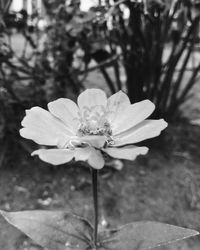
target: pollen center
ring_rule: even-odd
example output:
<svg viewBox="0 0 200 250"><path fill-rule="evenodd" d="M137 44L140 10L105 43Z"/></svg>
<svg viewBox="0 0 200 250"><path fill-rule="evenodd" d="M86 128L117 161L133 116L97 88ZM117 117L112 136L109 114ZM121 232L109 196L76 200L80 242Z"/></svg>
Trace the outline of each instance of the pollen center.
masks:
<svg viewBox="0 0 200 250"><path fill-rule="evenodd" d="M97 105L90 108L86 107L85 106L81 115L80 113L80 125L77 133L78 136L93 135L103 135L107 137L109 137L112 135L112 131L109 123L106 118L106 115L107 113L104 107L100 105Z"/></svg>

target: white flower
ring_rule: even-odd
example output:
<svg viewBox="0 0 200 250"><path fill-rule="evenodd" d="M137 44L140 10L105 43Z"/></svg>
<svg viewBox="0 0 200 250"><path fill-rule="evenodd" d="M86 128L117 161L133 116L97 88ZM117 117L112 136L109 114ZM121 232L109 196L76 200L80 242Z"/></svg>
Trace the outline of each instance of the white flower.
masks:
<svg viewBox="0 0 200 250"><path fill-rule="evenodd" d="M69 99L63 98L58 99L48 104L49 112L39 107L34 107L26 111L26 115L21 123L23 127L20 131L21 136L25 138L30 139L41 145L53 146L55 148L49 149L41 149L33 152L32 155L37 155L44 161L56 165L62 164L71 161L72 159L86 161L95 169L101 169L104 165L103 151L112 157L122 159L134 160L138 154L147 154L148 147L139 147L132 144L157 136L168 125L163 119L157 120L145 120L153 111L155 107L151 101L146 100L133 104L131 104L127 95L121 91L118 92L107 99L106 95L101 89L88 89L81 93L78 98L78 105Z"/></svg>

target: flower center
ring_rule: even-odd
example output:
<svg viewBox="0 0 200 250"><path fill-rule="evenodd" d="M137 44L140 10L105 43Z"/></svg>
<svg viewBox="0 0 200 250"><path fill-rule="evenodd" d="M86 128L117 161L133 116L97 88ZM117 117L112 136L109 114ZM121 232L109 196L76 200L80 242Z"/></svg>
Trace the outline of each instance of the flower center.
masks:
<svg viewBox="0 0 200 250"><path fill-rule="evenodd" d="M90 108L86 107L83 108L83 110L82 114L78 114L80 115L80 125L77 134L78 136L93 135L103 135L109 138L112 134L112 131L109 123L106 118L107 112L104 107L100 105L97 105Z"/></svg>

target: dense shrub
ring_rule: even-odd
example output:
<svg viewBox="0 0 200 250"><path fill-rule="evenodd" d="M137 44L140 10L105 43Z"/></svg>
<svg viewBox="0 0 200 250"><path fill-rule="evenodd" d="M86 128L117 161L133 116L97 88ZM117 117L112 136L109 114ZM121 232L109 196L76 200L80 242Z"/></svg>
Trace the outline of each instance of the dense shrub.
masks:
<svg viewBox="0 0 200 250"><path fill-rule="evenodd" d="M102 8L97 8L96 11L100 12L102 16L101 21L97 22L99 35L103 39L110 56L109 58L113 58L118 54L118 58L112 65L114 69L116 80L110 79L106 79L109 86L114 86L110 88L118 91L124 84L132 102L139 101L146 98L152 100L156 105L158 111L154 115L159 117L163 116L169 120L172 120L180 116L180 107L187 99L191 90L198 78L198 73L200 69L200 60L196 57L195 65L191 64L192 59L198 51L199 37L200 16L199 3L190 0L164 1L153 0L151 1L122 1L117 1L114 5L108 4ZM121 81L119 72L122 67L125 81ZM99 32L102 28L105 32ZM110 29L107 29L109 24Z"/></svg>

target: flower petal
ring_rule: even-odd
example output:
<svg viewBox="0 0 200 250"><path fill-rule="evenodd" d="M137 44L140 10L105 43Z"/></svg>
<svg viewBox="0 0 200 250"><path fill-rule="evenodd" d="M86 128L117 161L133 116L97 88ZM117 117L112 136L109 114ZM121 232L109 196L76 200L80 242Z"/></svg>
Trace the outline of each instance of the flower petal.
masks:
<svg viewBox="0 0 200 250"><path fill-rule="evenodd" d="M110 147L102 150L111 156L111 157L120 159L135 160L135 158L139 155L144 155L148 152L148 148L147 147L143 147L129 146L130 147L116 148Z"/></svg>
<svg viewBox="0 0 200 250"><path fill-rule="evenodd" d="M144 101L139 102L131 105L126 108L122 114L119 120L118 120L114 123L111 124L111 127L114 135L118 134L129 129L138 124L144 120L152 113L155 108L155 106L152 102L148 100L144 100Z"/></svg>
<svg viewBox="0 0 200 250"><path fill-rule="evenodd" d="M108 113L107 118L110 123L114 123L118 120L120 120L124 113L124 111L127 107L131 105L130 101L128 97L124 92L120 91L118 91L118 92L114 94L108 98L107 107Z"/></svg>
<svg viewBox="0 0 200 250"><path fill-rule="evenodd" d="M78 139L79 141L88 143L91 146L97 148L102 148L104 145L106 141L107 140L105 136L101 136L91 135L89 136L79 137Z"/></svg>
<svg viewBox="0 0 200 250"><path fill-rule="evenodd" d="M132 144L151 138L158 136L161 132L161 131L167 127L167 123L162 119L158 119L160 120L146 120L135 126L129 130L126 131L118 135L114 138L115 142L114 146L120 146L128 144Z"/></svg>
<svg viewBox="0 0 200 250"><path fill-rule="evenodd" d="M27 139L30 139L37 143L37 144L42 145L52 146L56 146L60 148L64 148L66 144L67 144L71 137L66 135L60 134L60 135L58 134L54 135L48 131L45 132L41 129L29 127L30 128L21 128L19 132L21 136Z"/></svg>
<svg viewBox="0 0 200 250"><path fill-rule="evenodd" d="M100 151L96 150L92 147L88 147L84 148L79 148L75 149L75 160L78 161L87 161L90 166L96 169L100 169L103 168L104 164L104 160L102 155Z"/></svg>
<svg viewBox="0 0 200 250"><path fill-rule="evenodd" d="M105 92L99 89L87 89L79 95L78 100L78 105L82 114L85 110L85 108L88 109L92 110L94 107L99 106L105 108L107 103L107 98Z"/></svg>
<svg viewBox="0 0 200 250"><path fill-rule="evenodd" d="M58 165L66 163L72 160L74 156L75 150L59 149L41 149L34 151L31 155L33 156L38 155L39 158L45 162L55 165Z"/></svg>
<svg viewBox="0 0 200 250"><path fill-rule="evenodd" d="M103 157L100 151L98 150L93 149L95 148L90 148L90 154L88 160L87 160L89 165L95 169L100 169L104 167L105 162Z"/></svg>
<svg viewBox="0 0 200 250"><path fill-rule="evenodd" d="M58 119L52 115L47 111L39 107L34 107L31 109L26 111L26 115L22 121L21 125L25 127L20 130L20 132L21 136L25 138L30 139L34 141L39 144L44 145L56 146L60 144L66 143L72 134L66 126Z"/></svg>
<svg viewBox="0 0 200 250"><path fill-rule="evenodd" d="M74 158L77 161L87 161L90 165L92 167L96 169L101 169L104 165L104 160L102 154L98 151L91 147L87 147L85 148L77 148L73 150L65 149L43 149L37 150L32 153L32 156L38 155L40 159L46 162L54 165L58 165L66 163L70 161Z"/></svg>
<svg viewBox="0 0 200 250"><path fill-rule="evenodd" d="M48 104L48 108L51 113L62 121L69 129L75 133L76 133L78 127L80 122L78 119L79 117L78 112L79 114L79 109L76 103L69 99L65 98L60 98L56 100L49 103Z"/></svg>

